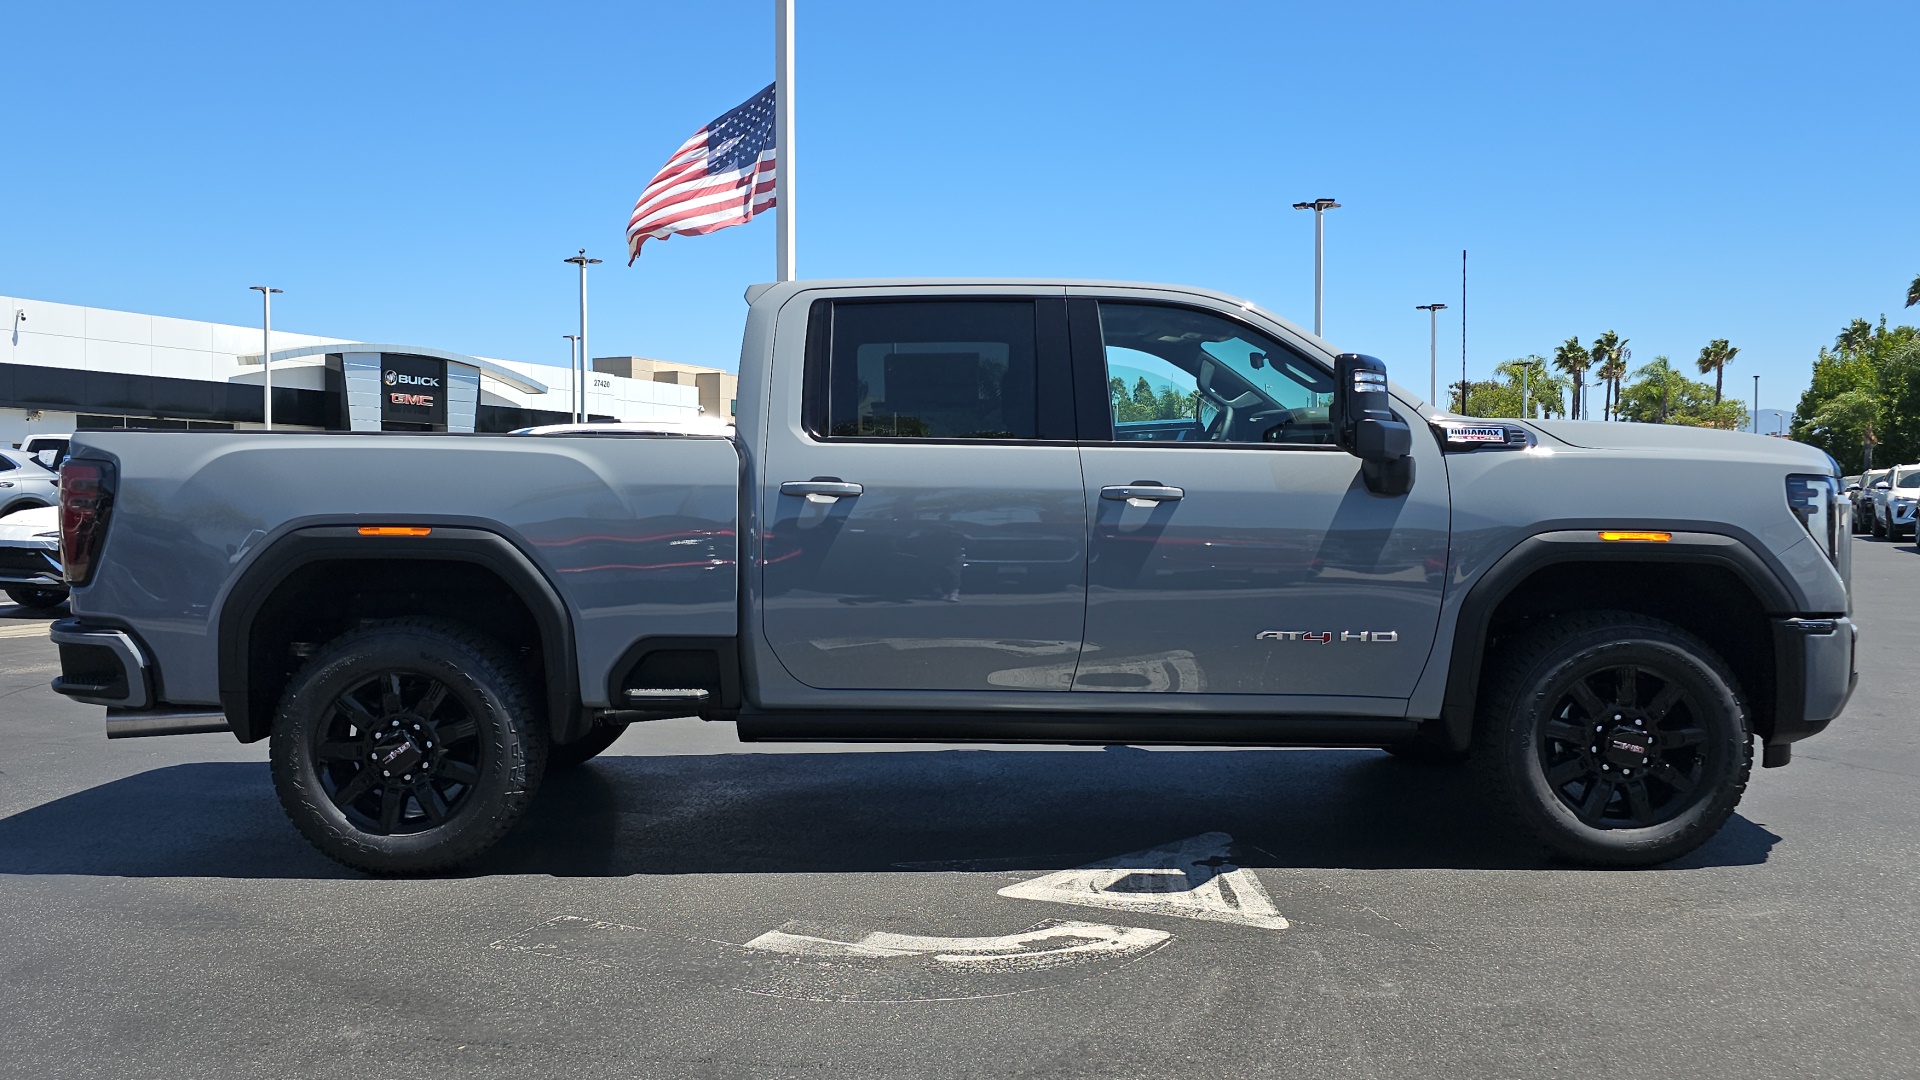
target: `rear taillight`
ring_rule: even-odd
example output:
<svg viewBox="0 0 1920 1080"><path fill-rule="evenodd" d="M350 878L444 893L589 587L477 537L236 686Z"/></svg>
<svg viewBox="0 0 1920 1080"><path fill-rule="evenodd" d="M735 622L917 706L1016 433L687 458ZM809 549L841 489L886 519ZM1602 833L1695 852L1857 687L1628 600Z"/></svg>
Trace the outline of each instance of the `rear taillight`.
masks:
<svg viewBox="0 0 1920 1080"><path fill-rule="evenodd" d="M91 577L106 530L111 506L114 472L111 463L91 460L69 460L60 470L60 542L63 573L70 586L84 585Z"/></svg>

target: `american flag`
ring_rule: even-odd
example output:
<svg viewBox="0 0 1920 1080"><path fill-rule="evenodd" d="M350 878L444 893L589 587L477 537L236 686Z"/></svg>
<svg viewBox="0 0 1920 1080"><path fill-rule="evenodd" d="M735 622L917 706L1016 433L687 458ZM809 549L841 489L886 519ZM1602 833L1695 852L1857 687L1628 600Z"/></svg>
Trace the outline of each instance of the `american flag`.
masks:
<svg viewBox="0 0 1920 1080"><path fill-rule="evenodd" d="M683 144L649 183L635 205L627 230L631 266L646 239L664 239L673 234L700 235L745 222L775 205L775 86L771 86L707 124Z"/></svg>

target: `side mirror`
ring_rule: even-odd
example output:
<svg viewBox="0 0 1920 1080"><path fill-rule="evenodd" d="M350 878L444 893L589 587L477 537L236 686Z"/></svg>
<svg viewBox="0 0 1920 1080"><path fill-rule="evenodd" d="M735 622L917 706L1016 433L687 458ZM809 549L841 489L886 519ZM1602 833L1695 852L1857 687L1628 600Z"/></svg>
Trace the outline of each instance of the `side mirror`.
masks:
<svg viewBox="0 0 1920 1080"><path fill-rule="evenodd" d="M49 448L36 452L33 456L35 460L45 467L54 470L58 452L55 448Z"/></svg>
<svg viewBox="0 0 1920 1080"><path fill-rule="evenodd" d="M1414 472L1411 433L1407 424L1394 417L1388 393L1385 364L1374 357L1350 353L1337 356L1333 399L1330 405L1330 418L1339 446L1363 461L1363 476L1371 493L1385 496L1404 495L1411 487Z"/></svg>
<svg viewBox="0 0 1920 1080"><path fill-rule="evenodd" d="M1874 484L1874 490L1881 491L1890 490L1890 486L1888 482L1884 481L1879 481Z"/></svg>

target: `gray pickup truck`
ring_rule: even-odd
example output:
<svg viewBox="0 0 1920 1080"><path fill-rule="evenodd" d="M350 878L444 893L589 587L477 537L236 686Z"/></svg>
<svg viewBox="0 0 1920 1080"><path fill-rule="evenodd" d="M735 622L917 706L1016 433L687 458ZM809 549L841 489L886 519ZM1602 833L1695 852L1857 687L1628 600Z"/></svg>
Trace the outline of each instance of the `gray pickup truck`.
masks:
<svg viewBox="0 0 1920 1080"><path fill-rule="evenodd" d="M1347 746L1465 764L1501 808L1562 858L1598 865L1651 865L1691 851L1728 820L1748 781L1757 739L1768 767L1840 714L1854 683L1848 507L1831 458L1789 441L1667 426L1461 419L1388 384L1380 361L1334 348L1250 303L1200 289L1109 283L921 280L792 282L749 289L735 435L82 434L62 475L62 534L73 616L55 625L63 695L104 706L109 738L216 730L270 743L271 774L292 822L330 857L374 873L431 872L472 859L512 827L551 768L579 765L637 721L691 715L735 723L742 740L907 740Z"/></svg>

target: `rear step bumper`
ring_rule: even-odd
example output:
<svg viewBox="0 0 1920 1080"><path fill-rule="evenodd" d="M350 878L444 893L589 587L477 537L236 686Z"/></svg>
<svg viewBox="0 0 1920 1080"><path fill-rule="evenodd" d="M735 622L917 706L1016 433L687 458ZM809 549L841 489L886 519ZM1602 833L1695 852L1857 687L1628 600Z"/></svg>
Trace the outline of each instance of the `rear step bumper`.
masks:
<svg viewBox="0 0 1920 1080"><path fill-rule="evenodd" d="M151 669L145 648L131 635L123 630L85 626L78 618L68 618L54 622L49 629L50 640L59 648L62 673L52 681L52 690L77 701L123 709L144 709L153 704Z"/></svg>

